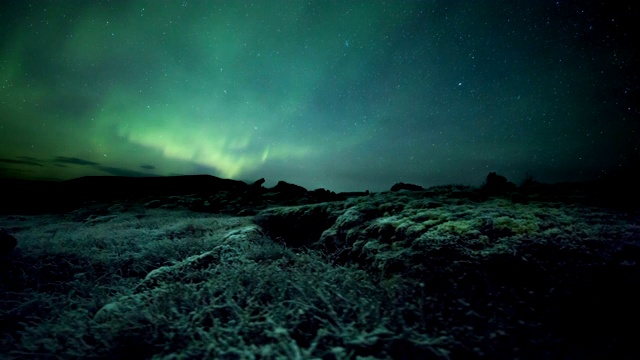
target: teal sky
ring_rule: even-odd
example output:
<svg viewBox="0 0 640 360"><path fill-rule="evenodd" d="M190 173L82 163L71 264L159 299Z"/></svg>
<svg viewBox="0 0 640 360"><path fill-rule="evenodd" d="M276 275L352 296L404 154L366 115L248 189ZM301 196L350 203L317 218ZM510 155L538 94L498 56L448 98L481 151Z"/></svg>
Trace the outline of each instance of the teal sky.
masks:
<svg viewBox="0 0 640 360"><path fill-rule="evenodd" d="M312 189L322 187L338 191L387 189L395 182L411 182L426 186L449 183L478 184L492 170L518 181L528 172L543 181L583 180L638 164L638 79L630 64L639 62L629 30L637 8L604 8L589 1L256 1L19 1L0 3L0 177L61 180L87 175L125 175L130 176L204 174L251 181L265 177L269 186L282 179Z"/></svg>

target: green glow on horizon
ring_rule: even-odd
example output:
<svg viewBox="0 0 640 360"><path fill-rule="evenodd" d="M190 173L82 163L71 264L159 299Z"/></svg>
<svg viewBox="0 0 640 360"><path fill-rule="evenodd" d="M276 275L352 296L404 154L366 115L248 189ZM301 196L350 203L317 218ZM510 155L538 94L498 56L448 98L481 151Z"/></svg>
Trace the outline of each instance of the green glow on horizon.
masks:
<svg viewBox="0 0 640 360"><path fill-rule="evenodd" d="M87 175L161 175L202 173L237 179L258 177L295 178L308 187L320 186L356 190L363 181L384 189L390 181L433 183L475 181L491 170L514 176L525 172L544 173L557 180L590 175L631 158L638 151L630 134L640 134L631 120L635 105L621 105L631 97L617 92L631 87L622 70L635 62L635 52L616 51L616 37L605 37L612 45L592 46L581 21L567 8L541 2L488 4L472 1L390 1L386 2L265 0L257 2L169 1L138 0L113 2L59 0L54 2L0 2L0 176L61 179Z"/></svg>

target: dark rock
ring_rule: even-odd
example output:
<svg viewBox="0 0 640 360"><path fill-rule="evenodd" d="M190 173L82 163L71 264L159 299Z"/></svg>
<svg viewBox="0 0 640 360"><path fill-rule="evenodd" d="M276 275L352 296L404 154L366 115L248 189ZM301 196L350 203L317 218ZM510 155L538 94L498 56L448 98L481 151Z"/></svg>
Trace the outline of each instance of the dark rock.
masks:
<svg viewBox="0 0 640 360"><path fill-rule="evenodd" d="M319 188L309 192L309 194L308 194L313 201L322 202L331 201L335 201L339 199L335 192L327 190L323 188Z"/></svg>
<svg viewBox="0 0 640 360"><path fill-rule="evenodd" d="M410 184L408 184L400 182L393 185L390 190L391 191L393 192L402 190L415 191L421 191L425 190L424 188L418 185Z"/></svg>
<svg viewBox="0 0 640 360"><path fill-rule="evenodd" d="M291 197L302 196L306 195L307 191L304 187L297 185L288 183L284 181L279 181L276 186L270 189L269 192L279 193L288 197L291 196Z"/></svg>
<svg viewBox="0 0 640 360"><path fill-rule="evenodd" d="M252 184L252 187L257 188L261 188L264 183L265 183L265 179L263 178L260 179L256 181Z"/></svg>
<svg viewBox="0 0 640 360"><path fill-rule="evenodd" d="M6 255L10 253L17 245L17 239L5 231L1 229L0 230L0 255Z"/></svg>
<svg viewBox="0 0 640 360"><path fill-rule="evenodd" d="M508 181L506 177L499 175L494 172L490 172L487 176L485 184L482 187L482 191L490 195L501 195L515 190L517 186L513 183Z"/></svg>

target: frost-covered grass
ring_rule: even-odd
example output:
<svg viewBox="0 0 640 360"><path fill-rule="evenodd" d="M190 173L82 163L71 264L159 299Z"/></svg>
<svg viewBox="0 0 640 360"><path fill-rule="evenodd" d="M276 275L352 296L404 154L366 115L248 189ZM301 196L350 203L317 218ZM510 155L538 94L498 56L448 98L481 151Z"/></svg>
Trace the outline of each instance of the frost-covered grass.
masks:
<svg viewBox="0 0 640 360"><path fill-rule="evenodd" d="M640 275L640 226L637 215L602 208L538 202L515 204L503 198L476 200L467 188L453 187L422 193L383 193L339 202L267 209L253 217L236 217L124 205L86 207L64 215L0 217L0 226L19 240L18 248L0 262L0 358L113 359L117 358L328 359L375 358L627 358L639 355L633 335L622 329L639 321L637 286Z"/></svg>
<svg viewBox="0 0 640 360"><path fill-rule="evenodd" d="M400 281L383 286L367 273L352 266L331 266L316 252L290 248L266 238L247 218L233 218L164 210L146 210L135 212L102 211L99 216L94 213L31 217L17 216L2 218L0 225L19 239L19 248L2 263L2 297L0 301L0 321L3 325L0 345L2 358L201 358L352 358L357 355L395 357L405 351L432 357L446 356L445 346L450 340L445 336L403 326L402 313L416 305L404 304L400 293L414 290Z"/></svg>
<svg viewBox="0 0 640 360"><path fill-rule="evenodd" d="M311 243L333 264L354 264L385 281L398 278L424 287L428 301L420 315L431 328L446 332L454 341L448 349L453 356L484 356L513 358L525 356L540 358L563 356L585 358L623 356L640 353L625 328L640 320L640 312L634 304L640 300L634 291L640 278L640 225L638 214L582 205L554 202L515 203L505 198L476 199L473 194L443 195L426 191L415 193L384 193L348 200L341 205L325 204L325 210L309 212L305 207L268 209L259 213L256 219L268 231L280 235L290 244ZM315 241L299 238L300 232L290 233L271 226L283 218L297 218L299 224L311 224L325 221L316 217L325 213L335 220ZM409 296L407 304L417 300Z"/></svg>

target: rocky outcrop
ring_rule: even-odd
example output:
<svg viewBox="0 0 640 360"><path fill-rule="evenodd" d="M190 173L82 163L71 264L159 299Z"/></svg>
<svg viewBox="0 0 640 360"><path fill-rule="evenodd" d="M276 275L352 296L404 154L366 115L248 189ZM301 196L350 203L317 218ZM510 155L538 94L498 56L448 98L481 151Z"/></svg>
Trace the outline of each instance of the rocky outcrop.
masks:
<svg viewBox="0 0 640 360"><path fill-rule="evenodd" d="M277 193L285 197L298 197L303 196L307 193L307 189L301 186L285 182L286 181L278 181L277 185L267 191L271 193Z"/></svg>
<svg viewBox="0 0 640 360"><path fill-rule="evenodd" d="M402 190L415 191L421 191L425 190L422 186L411 184L404 183L400 182L395 184L391 187L390 191L394 192Z"/></svg>
<svg viewBox="0 0 640 360"><path fill-rule="evenodd" d="M482 191L489 195L502 195L516 190L516 185L513 183L508 181L506 177L499 175L494 172L490 172L487 176L485 183L482 187Z"/></svg>
<svg viewBox="0 0 640 360"><path fill-rule="evenodd" d="M265 180L266 179L262 178L253 183L252 186L254 188L258 188L258 189L262 188L262 186L265 182Z"/></svg>

